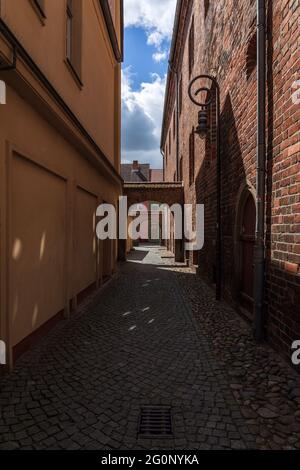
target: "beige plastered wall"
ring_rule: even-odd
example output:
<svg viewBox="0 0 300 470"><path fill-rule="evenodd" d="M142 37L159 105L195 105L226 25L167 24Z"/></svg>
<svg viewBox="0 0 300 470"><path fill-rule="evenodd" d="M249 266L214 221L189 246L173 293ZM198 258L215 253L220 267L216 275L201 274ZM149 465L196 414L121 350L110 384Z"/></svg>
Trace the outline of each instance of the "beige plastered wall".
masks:
<svg viewBox="0 0 300 470"><path fill-rule="evenodd" d="M97 153L94 147L78 129L23 60L18 57L16 71L0 73L0 79L5 79L7 90L7 104L0 106L0 338L6 342L9 366L12 367L13 348L62 310L67 318L77 303L77 295L92 284L100 286L104 275L110 275L116 269L117 243L112 241L108 250L103 251L103 245L95 236L96 208L103 201L116 205L122 190L121 180L103 160L104 154L117 171L119 167L120 119L120 65L115 62L101 21L101 14L94 0L84 2L91 25L84 38L83 67L83 89L79 87L62 59L63 46L62 1L58 0L46 1L50 32L43 26L29 3L24 0L23 14L18 13L18 0L0 0L0 12L19 39L58 91L102 151L102 158ZM0 37L0 53L9 58L11 51L8 43ZM49 24L54 8L58 18L55 28ZM46 37L39 36L41 28ZM45 55L45 45L48 41L48 47Z"/></svg>
<svg viewBox="0 0 300 470"><path fill-rule="evenodd" d="M46 20L42 23L30 0L0 0L0 13L2 18L51 83L76 115L87 130L113 164L118 166L119 142L119 128L120 90L115 90L119 85L119 79L120 69L114 58L99 0L83 0L82 48L81 61L81 76L82 86L78 83L66 62L66 0L45 0L45 7Z"/></svg>
<svg viewBox="0 0 300 470"><path fill-rule="evenodd" d="M116 204L121 188L99 172L85 159L53 128L13 90L8 88L8 105L0 107L0 153L1 229L0 233L1 273L1 335L10 349L61 310L69 315L71 301L75 307L77 294L93 283L101 284L103 267L111 272L115 269L116 259L116 249L112 245L104 257L102 244L95 238L95 212L98 205L104 200Z"/></svg>

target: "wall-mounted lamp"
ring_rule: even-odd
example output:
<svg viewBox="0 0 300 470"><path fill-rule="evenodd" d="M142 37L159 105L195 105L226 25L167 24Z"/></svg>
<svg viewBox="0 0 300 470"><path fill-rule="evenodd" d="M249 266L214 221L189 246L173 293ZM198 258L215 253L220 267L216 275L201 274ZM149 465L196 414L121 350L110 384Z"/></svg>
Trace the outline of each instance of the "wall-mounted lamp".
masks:
<svg viewBox="0 0 300 470"><path fill-rule="evenodd" d="M208 119L208 111L207 107L204 107L199 111L198 116L198 125L195 130L195 133L198 134L201 139L207 138L206 137L209 130Z"/></svg>
<svg viewBox="0 0 300 470"><path fill-rule="evenodd" d="M217 238L216 245L216 299L221 300L222 282L222 265L221 261L222 257L222 246L221 223L221 165L220 142L220 88L216 79L212 76L205 74L196 77L191 81L188 90L189 96L191 100L200 110L198 113L198 124L194 132L203 139L206 137L209 130L208 117L208 109L212 102L212 90L204 86L198 88L194 87L197 81L201 84L201 80L209 80L213 84L212 88L215 93L216 103L216 120L217 140L216 144L217 162L217 192L216 237ZM200 102L198 96L201 92L206 92L206 102Z"/></svg>

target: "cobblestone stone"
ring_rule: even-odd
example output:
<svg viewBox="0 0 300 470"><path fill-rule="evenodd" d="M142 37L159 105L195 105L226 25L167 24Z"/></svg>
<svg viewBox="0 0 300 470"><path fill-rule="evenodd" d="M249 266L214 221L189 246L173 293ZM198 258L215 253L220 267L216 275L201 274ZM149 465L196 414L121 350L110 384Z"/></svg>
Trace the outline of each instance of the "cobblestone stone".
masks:
<svg viewBox="0 0 300 470"><path fill-rule="evenodd" d="M69 321L63 321L46 337L19 360L13 373L0 380L0 449L32 448L40 449L202 449L299 448L299 376L282 362L267 345L259 346L253 342L250 328L225 303L216 303L212 291L187 267L175 264L170 257L161 257L163 250L158 247L143 247L126 263L122 264L117 275L104 289L87 300ZM139 412L142 405L171 405L173 422L173 439L142 439L137 436Z"/></svg>
<svg viewBox="0 0 300 470"><path fill-rule="evenodd" d="M300 389L299 375L276 353L265 343L259 344L255 343L250 325L243 321L234 310L224 303L215 302L214 293L198 276L191 276L186 283L186 274L194 272L192 268L188 268L184 271L179 268L175 268L178 273L180 285L184 296L192 308L193 316L201 335L209 338L213 346L211 350L215 357L219 358L219 364L226 375L229 386L244 418L251 435L247 437L253 441L252 448L267 449L295 449L299 447L300 436L297 426L300 413L300 403L296 400ZM234 406L230 403L231 417ZM248 434L244 428L244 435Z"/></svg>

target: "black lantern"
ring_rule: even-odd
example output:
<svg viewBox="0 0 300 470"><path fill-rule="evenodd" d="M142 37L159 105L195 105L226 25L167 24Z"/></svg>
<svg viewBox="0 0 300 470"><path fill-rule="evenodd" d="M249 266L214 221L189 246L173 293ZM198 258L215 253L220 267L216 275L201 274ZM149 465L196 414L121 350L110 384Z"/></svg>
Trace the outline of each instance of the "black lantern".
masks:
<svg viewBox="0 0 300 470"><path fill-rule="evenodd" d="M195 130L195 133L198 134L201 139L204 139L206 136L209 130L208 119L208 110L206 106L203 106L201 110L199 111L198 116L198 125Z"/></svg>
<svg viewBox="0 0 300 470"><path fill-rule="evenodd" d="M192 88L195 81L194 79L189 86L189 96L193 103L200 107L200 111L198 113L198 125L195 131L196 135L197 133L202 140L206 137L209 130L208 117L208 109L211 104L212 100L211 90L206 87L200 87L197 91L193 92ZM200 102L196 99L201 92L206 92L207 98L205 102ZM199 78L197 77L196 81Z"/></svg>

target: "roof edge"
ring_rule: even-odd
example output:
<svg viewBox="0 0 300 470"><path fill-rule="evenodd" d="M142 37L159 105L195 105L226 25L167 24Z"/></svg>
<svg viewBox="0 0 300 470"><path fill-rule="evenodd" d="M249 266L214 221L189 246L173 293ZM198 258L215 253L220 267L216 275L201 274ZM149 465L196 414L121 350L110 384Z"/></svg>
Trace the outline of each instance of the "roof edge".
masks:
<svg viewBox="0 0 300 470"><path fill-rule="evenodd" d="M178 43L178 39L179 35L184 35L186 23L186 19L189 17L188 13L194 1L188 0L177 0L176 10L174 23L172 39L170 50L169 59L169 64L167 78L165 94L163 113L162 126L161 133L160 150L163 151L164 149L165 138L164 131L166 123L167 111L167 106L170 92L170 88L172 81L172 75L177 74L174 70L174 66L175 56L177 49ZM185 11L184 27L180 29L180 22L182 15Z"/></svg>
<svg viewBox="0 0 300 470"><path fill-rule="evenodd" d="M169 92L171 73L171 68L173 63L179 27L180 15L182 5L184 0L177 0L177 2L174 22L171 45L169 54L168 65L169 63L168 69L166 85L164 101L163 114L161 134L160 148L163 152L163 132L165 125L166 113L167 103Z"/></svg>

